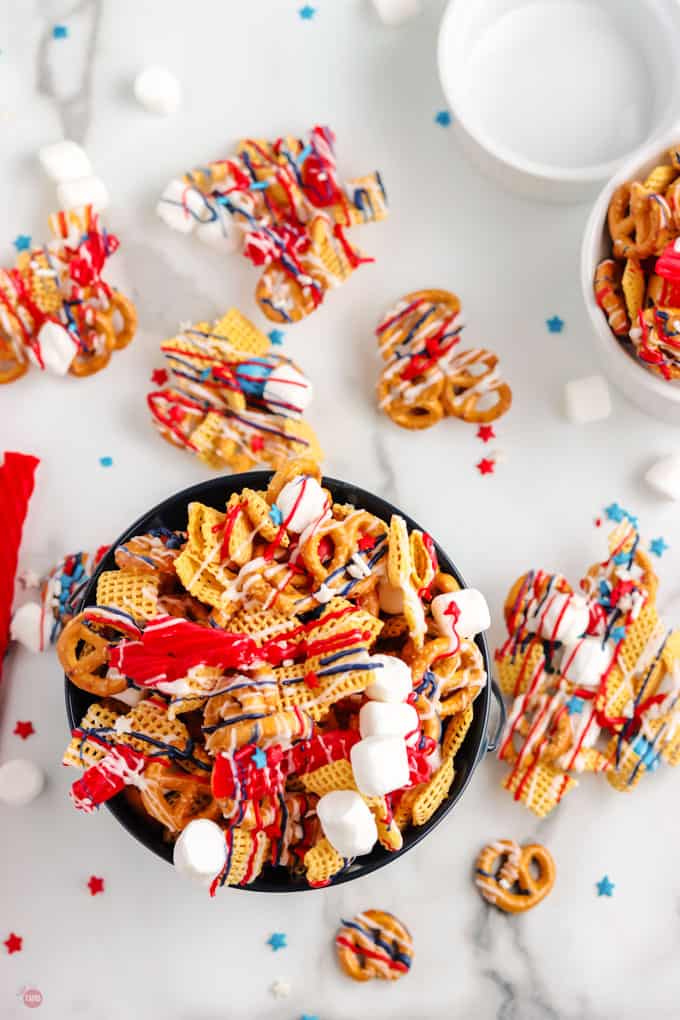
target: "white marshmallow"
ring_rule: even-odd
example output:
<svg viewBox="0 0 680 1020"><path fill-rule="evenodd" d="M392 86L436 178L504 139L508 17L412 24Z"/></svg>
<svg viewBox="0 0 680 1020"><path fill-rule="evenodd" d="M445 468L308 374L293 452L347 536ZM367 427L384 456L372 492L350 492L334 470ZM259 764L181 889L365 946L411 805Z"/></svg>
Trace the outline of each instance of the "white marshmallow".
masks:
<svg viewBox="0 0 680 1020"><path fill-rule="evenodd" d="M401 788L407 784L409 779L409 768L405 740L400 736L370 736L362 739L352 747L350 754L354 778L358 788L365 796L381 796Z"/></svg>
<svg viewBox="0 0 680 1020"><path fill-rule="evenodd" d="M263 392L263 398L268 407L275 413L298 417L304 412L312 397L312 385L295 367L285 362L275 368L265 381Z"/></svg>
<svg viewBox="0 0 680 1020"><path fill-rule="evenodd" d="M43 147L38 151L38 158L43 169L48 176L56 182L62 182L90 176L93 172L90 160L83 148L75 142L68 140L63 140Z"/></svg>
<svg viewBox="0 0 680 1020"><path fill-rule="evenodd" d="M25 759L13 759L0 764L0 802L14 806L25 806L38 797L44 788L45 782L45 776L42 770L32 761Z"/></svg>
<svg viewBox="0 0 680 1020"><path fill-rule="evenodd" d="M174 845L173 858L174 867L181 873L204 884L209 884L220 872L225 864L227 851L224 831L214 822L209 819L193 819L183 830Z"/></svg>
<svg viewBox="0 0 680 1020"><path fill-rule="evenodd" d="M105 184L101 179L95 176L88 175L74 179L60 181L57 185L57 196L60 207L66 210L91 205L96 212L106 209L109 204L109 194Z"/></svg>
<svg viewBox="0 0 680 1020"><path fill-rule="evenodd" d="M420 0L373 0L373 4L380 19L386 24L392 26L398 25L420 13L421 9L421 5Z"/></svg>
<svg viewBox="0 0 680 1020"><path fill-rule="evenodd" d="M40 604L33 602L27 602L18 609L13 615L10 626L10 638L36 654L45 650L50 644L49 634L52 622L52 616L44 611Z"/></svg>
<svg viewBox="0 0 680 1020"><path fill-rule="evenodd" d="M656 462L645 474L645 481L659 494L673 500L680 500L680 454L675 454Z"/></svg>
<svg viewBox="0 0 680 1020"><path fill-rule="evenodd" d="M195 187L188 185L180 179L174 179L168 183L156 207L157 214L169 227L181 233L189 234L200 220L207 219L205 211L206 201L200 190Z"/></svg>
<svg viewBox="0 0 680 1020"><path fill-rule="evenodd" d="M403 604L404 598L402 589L393 585L385 578L381 578L378 585L378 594L380 609L385 612L392 615L397 615L403 613Z"/></svg>
<svg viewBox="0 0 680 1020"><path fill-rule="evenodd" d="M431 602L432 614L438 630L442 636L451 638L456 635L461 638L472 638L490 627L491 620L488 605L483 595L477 590L468 588L453 592L437 595ZM458 613L449 611L452 604L457 608Z"/></svg>
<svg viewBox="0 0 680 1020"><path fill-rule="evenodd" d="M581 687L597 687L604 672L610 663L612 654L612 648L607 646L603 648L601 639L594 637L586 637L581 640L565 645L561 659L560 672L564 675L574 684Z"/></svg>
<svg viewBox="0 0 680 1020"><path fill-rule="evenodd" d="M416 743L419 735L419 718L416 709L408 702L394 703L375 701L368 701L361 707L359 715L359 725L361 737L382 736L394 735L404 737L409 745Z"/></svg>
<svg viewBox="0 0 680 1020"><path fill-rule="evenodd" d="M49 320L41 326L37 336L43 367L59 376L66 376L79 348L77 342L69 331L59 323ZM37 366L41 365L37 357L29 347L29 357Z"/></svg>
<svg viewBox="0 0 680 1020"><path fill-rule="evenodd" d="M133 707L139 703L145 695L145 691L134 686L130 686L115 695L115 699L122 702L128 706Z"/></svg>
<svg viewBox="0 0 680 1020"><path fill-rule="evenodd" d="M528 616L526 624L528 630L539 633L543 638L568 644L574 643L585 631L588 625L590 616L586 600L581 595L554 592L532 613Z"/></svg>
<svg viewBox="0 0 680 1020"><path fill-rule="evenodd" d="M371 655L370 664L379 664L380 668L371 670L372 681L365 691L366 696L372 701L387 703L397 703L405 701L412 689L412 675L409 666L401 659L394 656L383 654Z"/></svg>
<svg viewBox="0 0 680 1020"><path fill-rule="evenodd" d="M180 82L174 74L162 66L152 65L139 72L134 81L133 89L135 97L140 104L149 112L162 116L170 115L176 112L180 105L182 96Z"/></svg>
<svg viewBox="0 0 680 1020"><path fill-rule="evenodd" d="M369 853L373 849L378 837L376 823L368 806L358 792L349 790L338 790L326 794L319 799L316 810L324 834L336 851L344 858L351 858Z"/></svg>
<svg viewBox="0 0 680 1020"><path fill-rule="evenodd" d="M606 419L611 413L612 407L608 382L600 374L587 377L570 381L565 384L565 408L568 419L575 424L584 424Z"/></svg>
<svg viewBox="0 0 680 1020"><path fill-rule="evenodd" d="M312 476L297 476L284 486L276 500L276 504L281 512L286 528L295 533L300 533L321 519L325 514L327 507L327 497L319 483ZM303 484L305 488L300 496Z"/></svg>
<svg viewBox="0 0 680 1020"><path fill-rule="evenodd" d="M242 247L243 237L243 231L228 210L218 202L205 202L216 215L206 222L199 222L196 229L196 235L204 243L215 249L228 254L236 252Z"/></svg>

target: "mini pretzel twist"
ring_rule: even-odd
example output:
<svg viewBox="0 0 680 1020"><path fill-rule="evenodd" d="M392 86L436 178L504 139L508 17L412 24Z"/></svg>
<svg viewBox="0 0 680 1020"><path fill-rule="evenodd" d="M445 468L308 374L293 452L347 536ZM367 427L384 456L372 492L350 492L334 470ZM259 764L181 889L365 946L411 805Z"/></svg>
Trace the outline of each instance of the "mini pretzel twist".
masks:
<svg viewBox="0 0 680 1020"><path fill-rule="evenodd" d="M113 677L108 676L108 653L110 642L104 637L96 632L84 620L84 613L80 613L65 626L60 635L56 647L57 655L66 675L71 682L81 689L100 697L111 697L128 687L127 679L123 676Z"/></svg>
<svg viewBox="0 0 680 1020"><path fill-rule="evenodd" d="M349 921L343 921L335 941L338 960L343 972L354 980L364 982L375 978L385 980L397 980L410 970L413 954L413 940L407 928L393 915L384 911L368 910Z"/></svg>
<svg viewBox="0 0 680 1020"><path fill-rule="evenodd" d="M480 348L460 353L448 372L443 392L443 401L446 412L467 422L487 423L495 420L508 411L512 401L512 390L500 377L497 371L498 357L491 352ZM471 369L483 365L483 371L476 373ZM487 397L492 397L490 404Z"/></svg>
<svg viewBox="0 0 680 1020"><path fill-rule="evenodd" d="M180 769L160 763L151 763L143 770L144 784L141 790L141 798L144 808L173 835L182 831L191 820L202 818L217 821L221 815L220 807L211 794L210 781L187 773Z"/></svg>
<svg viewBox="0 0 680 1020"><path fill-rule="evenodd" d="M594 292L596 300L607 316L609 325L613 332L620 336L627 335L630 326L624 297L621 285L622 279L622 267L613 259L609 258L601 261L597 267L594 279Z"/></svg>
<svg viewBox="0 0 680 1020"><path fill-rule="evenodd" d="M505 912L514 913L523 912L532 908L548 895L555 882L555 865L552 856L543 845L532 844L522 847L513 840L499 840L485 847L477 857L475 883L485 899ZM538 877L534 877L533 868L538 869Z"/></svg>

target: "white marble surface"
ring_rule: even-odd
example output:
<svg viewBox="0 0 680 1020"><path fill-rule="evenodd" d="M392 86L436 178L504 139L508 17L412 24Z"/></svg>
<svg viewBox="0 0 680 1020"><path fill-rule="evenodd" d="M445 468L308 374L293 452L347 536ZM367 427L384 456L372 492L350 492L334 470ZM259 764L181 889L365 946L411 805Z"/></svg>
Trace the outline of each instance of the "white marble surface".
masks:
<svg viewBox="0 0 680 1020"><path fill-rule="evenodd" d="M362 241L377 263L363 268L310 319L287 332L288 347L313 377L317 397L311 416L327 451L326 470L390 497L434 533L473 584L487 593L496 617L491 643L501 638L500 608L509 583L530 564L558 568L575 579L603 548L605 535L592 527L595 514L614 498L638 513L647 536L663 535L672 547L660 565L666 602L676 595L680 534L677 506L658 502L640 480L650 461L679 447L678 431L645 418L615 395L612 419L583 429L568 425L560 412L564 381L597 370L578 283L578 247L588 209L536 206L499 192L468 165L433 116L443 105L433 58L441 0L429 0L421 17L399 30L383 28L363 0L319 0L313 21L298 19L299 0L264 0L240 4L81 0L77 3L4 0L0 71L0 179L5 199L0 256L8 265L17 233L40 237L54 196L35 162L38 146L67 135L83 142L114 197L108 223L122 240L115 273L139 302L139 338L103 374L82 382L30 376L0 393L0 447L26 450L43 458L21 558L24 566L46 567L62 553L105 543L158 498L205 477L201 465L160 441L147 420L144 398L159 343L181 320L213 315L234 303L253 315L254 270L243 260L229 260L168 231L153 215L154 200L169 177L202 159L226 155L241 134L274 136L328 121L337 132L340 167L350 175L380 167L392 204L385 224L366 227ZM44 997L39 1017L155 1018L167 1020L294 1020L304 1013L331 1020L349 1017L508 1020L653 1020L678 1016L680 912L678 776L663 768L628 798L587 777L550 820L541 825L499 789L501 766L488 759L447 821L416 850L375 875L337 889L278 897L228 890L212 902L135 844L105 811L93 818L78 815L66 801L70 776L58 764L67 735L61 679L55 659L13 651L7 663L0 716L0 759L28 753L48 769L49 789L30 810L0 809L0 942L12 930L24 937L24 951L9 957L0 946L0 1018L23 1017L22 987L39 987ZM508 457L493 476L481 477L473 465L486 451L469 426L451 421L423 434L406 434L378 415L372 398L378 363L372 331L383 310L401 293L426 286L450 287L463 297L470 340L496 349L516 395L512 413L498 424L496 447ZM496 837L537 838L549 844L559 868L555 891L534 913L510 919L487 909L471 886L470 871L480 845ZM395 986L352 984L337 971L330 942L339 918L368 907L390 908L412 928L416 949L413 972ZM135 107L130 84L142 65L167 63L182 79L186 98L181 112L166 121ZM11 731L18 718L31 718L38 732L24 745ZM274 955L264 941L274 929L288 933L289 948ZM598 899L593 885L606 871L616 885L613 899ZM291 981L291 996L276 1002L267 989L277 977ZM84 885L91 873L105 876L106 893L92 899ZM549 335L544 320L557 313L567 322L563 334ZM54 22L68 24L69 39L51 40ZM113 456L113 468L100 468L101 455Z"/></svg>

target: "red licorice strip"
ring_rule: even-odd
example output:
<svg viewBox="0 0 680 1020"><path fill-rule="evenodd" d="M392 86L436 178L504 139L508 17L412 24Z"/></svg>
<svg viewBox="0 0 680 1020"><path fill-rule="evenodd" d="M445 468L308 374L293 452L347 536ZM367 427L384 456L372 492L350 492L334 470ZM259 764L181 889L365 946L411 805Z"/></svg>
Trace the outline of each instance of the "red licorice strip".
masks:
<svg viewBox="0 0 680 1020"><path fill-rule="evenodd" d="M126 768L131 773L140 774L146 758L143 754L126 745L118 745L109 751L101 761L87 769L80 778L73 783L71 789L71 798L79 810L91 811L101 804L109 800L122 790L129 783L125 773Z"/></svg>
<svg viewBox="0 0 680 1020"><path fill-rule="evenodd" d="M5 653L9 642L9 631L19 550L23 528L34 486L35 472L40 460L34 456L6 451L3 464L0 468L0 520L2 524L2 537L0 541L0 678Z"/></svg>
<svg viewBox="0 0 680 1020"><path fill-rule="evenodd" d="M655 272L665 280L675 283L680 283L680 253L675 248L675 240L666 246L661 256L656 260Z"/></svg>

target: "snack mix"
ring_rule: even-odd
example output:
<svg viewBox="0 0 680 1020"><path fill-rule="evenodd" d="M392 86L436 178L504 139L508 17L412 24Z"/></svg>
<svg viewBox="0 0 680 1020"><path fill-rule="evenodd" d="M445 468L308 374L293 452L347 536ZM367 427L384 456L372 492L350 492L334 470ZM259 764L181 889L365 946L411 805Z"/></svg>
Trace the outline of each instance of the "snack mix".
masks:
<svg viewBox="0 0 680 1020"><path fill-rule="evenodd" d="M616 505L618 523L609 537L609 558L592 566L580 582L581 593L574 592L565 577L536 569L517 579L505 601L505 616L509 637L496 654L500 687L513 700L498 754L511 767L502 785L538 816L546 816L577 783L573 773L601 772L616 791L629 791L663 762L674 765L680 761L680 631L667 630L656 610L657 578L647 554L641 549L636 519Z"/></svg>
<svg viewBox="0 0 680 1020"><path fill-rule="evenodd" d="M344 973L355 981L363 982L375 979L396 981L409 971L413 960L413 940L409 931L393 914L384 911L368 910L349 921L343 920L335 941L338 962Z"/></svg>
<svg viewBox="0 0 680 1020"><path fill-rule="evenodd" d="M30 364L59 375L89 376L103 369L109 362L112 352L126 347L133 338L136 327L136 311L131 301L106 283L101 275L107 258L118 249L118 239L99 226L98 218L89 205L79 210L51 214L47 223L54 239L40 247L18 253L14 269L0 270L0 383L12 382L25 374Z"/></svg>
<svg viewBox="0 0 680 1020"><path fill-rule="evenodd" d="M523 847L513 840L499 840L483 848L477 859L475 873L475 883L483 898L504 912L517 913L531 909L547 896L553 887L555 879L555 866L551 853L541 844L532 844Z"/></svg>
<svg viewBox="0 0 680 1020"><path fill-rule="evenodd" d="M75 806L88 812L120 792L173 842L193 820L206 820L223 832L224 864L211 886L253 883L266 865L283 866L318 887L329 883L378 842L390 852L401 849L405 829L425 824L445 799L453 781L455 757L473 718L473 702L486 683L485 663L473 636L490 625L484 597L440 570L432 540L395 514L389 524L359 507L334 503L314 460L292 460L274 474L265 492L247 488L231 495L222 511L195 502L189 505L186 533L158 529L136 536L114 550L116 567L99 575L95 602L65 625L56 647L69 681L95 697L65 752L64 763L86 770L71 790ZM192 868L189 840L180 855L187 871Z"/></svg>
<svg viewBox="0 0 680 1020"><path fill-rule="evenodd" d="M594 279L595 298L606 316L611 330L625 349L649 370L668 380L680 378L680 204L680 147L668 150L667 162L655 167L643 181L625 182L613 193L608 212L608 226L612 257L605 258L597 267Z"/></svg>
<svg viewBox="0 0 680 1020"><path fill-rule="evenodd" d="M147 402L155 425L166 440L194 453L212 468L245 471L262 462L276 469L292 456L303 455L319 462L322 456L315 433L302 416L312 396L312 385L292 360L273 351L271 341L236 309L232 308L215 323L201 322L187 328L161 345L170 375L170 385L147 395Z"/></svg>
<svg viewBox="0 0 680 1020"><path fill-rule="evenodd" d="M370 261L346 238L346 228L386 218L387 200L379 172L348 181L343 187L338 180L334 148L334 134L328 127L316 127L309 134L308 140L285 137L272 142L249 139L241 141L234 156L194 168L168 184L156 208L164 223L183 233L195 232L200 239L224 252L242 251L262 272L254 294L262 313L274 322L295 323L311 313L322 303L327 291L342 284L360 264Z"/></svg>
<svg viewBox="0 0 680 1020"><path fill-rule="evenodd" d="M481 349L457 350L464 325L459 298L450 292L438 290L424 290L405 295L385 316L376 331L380 353L385 363L377 388L379 407L399 426L409 429L427 429L447 415L469 422L486 423L496 420L510 409L512 398L511 388L501 379L497 368L498 358L491 351Z"/></svg>

